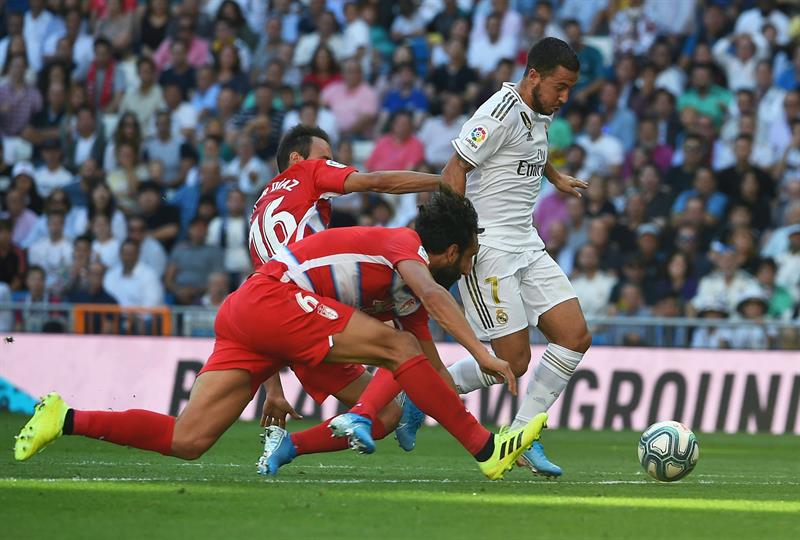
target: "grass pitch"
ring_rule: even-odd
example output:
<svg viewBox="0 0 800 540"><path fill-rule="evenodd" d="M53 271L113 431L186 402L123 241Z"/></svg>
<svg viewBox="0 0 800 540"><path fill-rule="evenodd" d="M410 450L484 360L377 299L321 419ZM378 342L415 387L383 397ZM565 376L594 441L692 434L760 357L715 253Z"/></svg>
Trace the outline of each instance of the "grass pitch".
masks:
<svg viewBox="0 0 800 540"><path fill-rule="evenodd" d="M535 478L526 469L515 469L500 483L484 480L468 455L440 428L424 428L415 451L405 455L391 438L379 443L376 455L362 456L349 452L301 457L282 469L278 478L266 481L255 474L255 462L261 451L256 424L238 422L203 459L190 463L78 437L65 437L27 463L16 463L8 449L0 457L0 538L130 538L151 540L158 538L282 538L459 539L636 538L640 539L737 538L800 538L800 441L799 437L699 435L701 458L693 474L681 482L661 485L643 474L636 460L637 433L552 431L544 435L549 455L566 469L564 478L554 481ZM14 436L27 418L0 413L0 440L9 450ZM292 431L309 424L293 423Z"/></svg>

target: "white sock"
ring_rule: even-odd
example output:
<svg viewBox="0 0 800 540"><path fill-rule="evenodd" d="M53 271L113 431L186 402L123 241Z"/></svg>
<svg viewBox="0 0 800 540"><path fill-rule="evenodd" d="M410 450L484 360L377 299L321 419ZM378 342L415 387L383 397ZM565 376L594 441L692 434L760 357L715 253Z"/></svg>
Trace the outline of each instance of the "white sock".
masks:
<svg viewBox="0 0 800 540"><path fill-rule="evenodd" d="M523 402L511 426L512 430L523 427L536 415L549 409L564 389L584 355L553 343L549 343L529 382Z"/></svg>
<svg viewBox="0 0 800 540"><path fill-rule="evenodd" d="M447 368L454 381L460 394L465 394L477 389L484 388L503 382L502 380L498 380L493 376L483 372L473 357L465 357Z"/></svg>

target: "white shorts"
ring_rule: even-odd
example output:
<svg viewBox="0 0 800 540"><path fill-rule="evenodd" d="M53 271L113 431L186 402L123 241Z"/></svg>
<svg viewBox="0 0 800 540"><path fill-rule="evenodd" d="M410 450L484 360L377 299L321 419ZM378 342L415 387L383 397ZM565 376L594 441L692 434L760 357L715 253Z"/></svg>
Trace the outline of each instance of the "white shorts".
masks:
<svg viewBox="0 0 800 540"><path fill-rule="evenodd" d="M518 253L504 251L481 245L472 272L459 280L459 289L468 321L479 339L486 341L499 338L529 327L536 327L540 316L553 307L577 296L566 275L546 251L530 251Z"/></svg>

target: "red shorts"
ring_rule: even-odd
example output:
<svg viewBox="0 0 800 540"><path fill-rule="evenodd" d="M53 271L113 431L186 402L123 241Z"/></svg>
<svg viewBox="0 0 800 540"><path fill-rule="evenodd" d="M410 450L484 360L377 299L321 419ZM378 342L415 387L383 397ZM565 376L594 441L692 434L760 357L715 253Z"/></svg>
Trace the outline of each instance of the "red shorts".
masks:
<svg viewBox="0 0 800 540"><path fill-rule="evenodd" d="M284 283L275 277L256 273L224 301L218 312L215 323L216 338L213 352L201 372L235 369L242 369L251 373L251 389L254 394L262 383L285 365L313 367L321 363L331 348L334 335L344 330L355 309L332 299L302 289L292 282Z"/></svg>
<svg viewBox="0 0 800 540"><path fill-rule="evenodd" d="M330 396L335 394L357 379L366 371L363 365L357 364L343 364L324 363L314 366L298 364L291 367L304 389L317 403L321 403Z"/></svg>

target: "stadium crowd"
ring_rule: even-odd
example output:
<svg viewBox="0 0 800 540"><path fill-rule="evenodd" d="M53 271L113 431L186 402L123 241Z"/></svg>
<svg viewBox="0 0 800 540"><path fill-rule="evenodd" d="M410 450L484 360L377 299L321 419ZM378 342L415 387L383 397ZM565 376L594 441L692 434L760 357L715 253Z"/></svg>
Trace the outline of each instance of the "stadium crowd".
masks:
<svg viewBox="0 0 800 540"><path fill-rule="evenodd" d="M318 125L329 132L338 160L367 170L404 169L438 172L449 158L463 120L506 81L520 80L530 44L547 35L567 40L578 53L582 69L571 96L550 127L551 159L558 168L590 182L583 199L570 198L546 186L532 216L550 252L570 277L587 316L740 318L760 322L800 318L800 15L793 3L759 0L269 0L0 0L0 303L106 303L124 306L201 305L213 308L251 272L247 245L249 212L260 191L276 173L275 154L281 134L296 124ZM420 196L353 196L335 198L332 225L404 226L413 223ZM797 347L797 333L779 333L760 323L736 329L699 329L692 336L693 347ZM52 322L52 314L20 311L0 317L0 329L39 331ZM643 330L630 327L622 334L595 328L596 343L648 344Z"/></svg>

